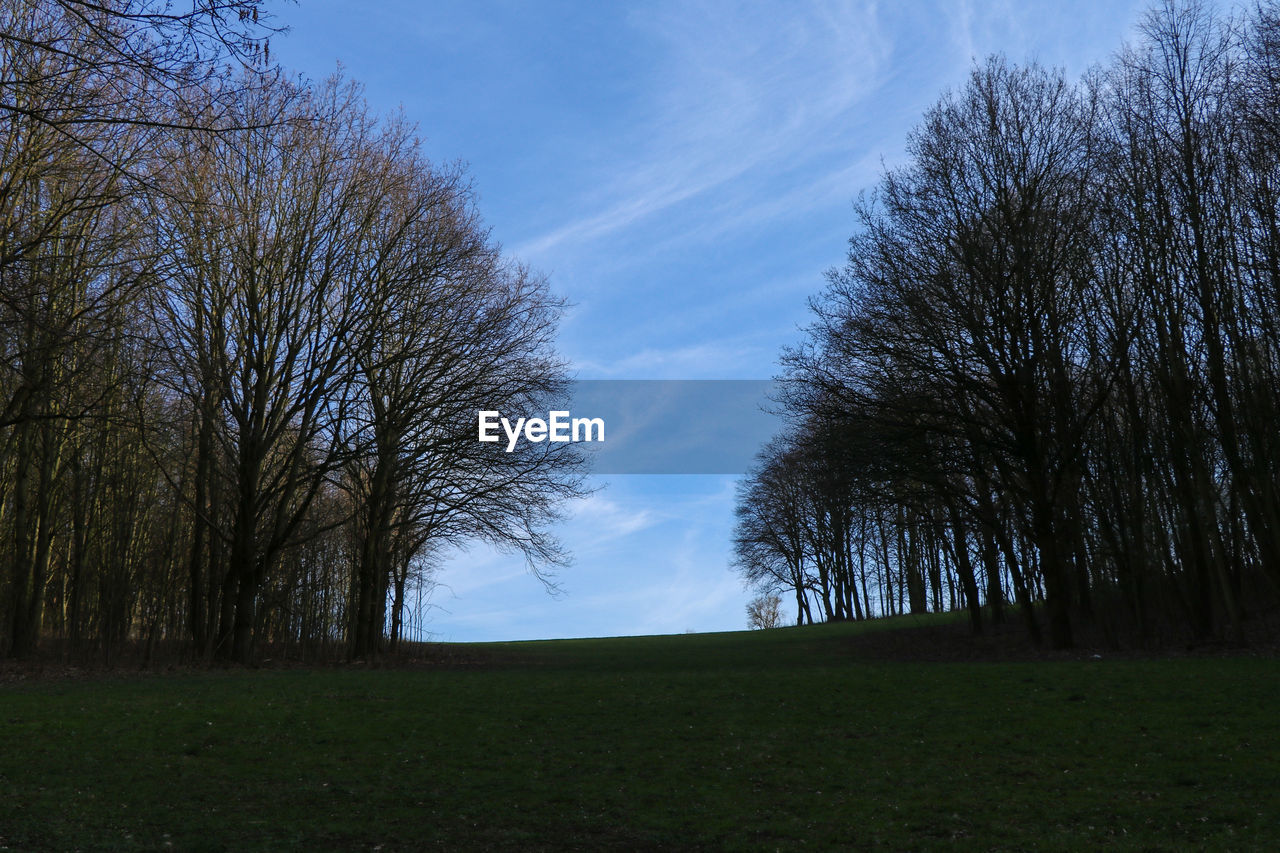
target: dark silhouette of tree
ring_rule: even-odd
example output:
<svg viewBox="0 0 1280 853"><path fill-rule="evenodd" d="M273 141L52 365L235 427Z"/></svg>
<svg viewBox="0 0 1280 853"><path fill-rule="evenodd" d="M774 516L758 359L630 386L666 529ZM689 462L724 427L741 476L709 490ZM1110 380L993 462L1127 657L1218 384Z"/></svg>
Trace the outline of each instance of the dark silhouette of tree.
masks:
<svg viewBox="0 0 1280 853"><path fill-rule="evenodd" d="M1140 642L1171 636L1243 639L1249 612L1276 606L1280 483L1275 466L1278 375L1277 289L1277 16L1275 4L1261 4L1232 27L1205 5L1166 3L1147 14L1140 41L1077 84L1044 69L993 58L977 67L961 91L945 95L910 136L907 164L885 173L871 196L861 200L847 263L811 303L816 319L805 343L784 353L784 406L799 430L781 446L767 448L761 470L795 452L802 434L817 481L805 485L805 495L839 494L834 515L799 514L806 541L840 542L832 523L877 558L883 613L966 606L974 631L983 630L984 605L997 620L1009 589L1037 643L1044 614L1053 647L1072 646L1077 619L1099 627L1112 643L1130 628ZM757 476L740 501L774 499ZM739 519L753 520L759 511L740 505ZM815 565L818 590L827 595L821 565ZM833 601L826 618L847 616Z"/></svg>

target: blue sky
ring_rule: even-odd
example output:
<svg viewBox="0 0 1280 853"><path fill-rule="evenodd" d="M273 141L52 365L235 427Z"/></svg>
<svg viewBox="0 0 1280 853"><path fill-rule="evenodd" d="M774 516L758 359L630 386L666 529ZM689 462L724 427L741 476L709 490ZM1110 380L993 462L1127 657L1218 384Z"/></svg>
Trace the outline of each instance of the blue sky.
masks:
<svg viewBox="0 0 1280 853"><path fill-rule="evenodd" d="M292 32L273 41L271 54L292 70L319 79L341 64L379 112L401 108L419 125L427 153L435 162L464 162L478 192L480 209L504 251L547 275L554 290L574 304L561 325L560 348L581 379L766 379L775 374L779 349L797 341L825 269L842 264L857 193L872 187L882 166L899 163L909 130L946 89L961 86L974 60L995 51L1080 73L1119 50L1146 8L1145 2L761 2L379 2L360 5L331 0L271 6ZM747 593L729 568L734 476L628 475L597 479L606 487L573 507L559 534L576 561L556 575L563 593L551 597L519 558L478 547L452 557L440 575L427 628L437 639L464 641L734 630L744 627Z"/></svg>

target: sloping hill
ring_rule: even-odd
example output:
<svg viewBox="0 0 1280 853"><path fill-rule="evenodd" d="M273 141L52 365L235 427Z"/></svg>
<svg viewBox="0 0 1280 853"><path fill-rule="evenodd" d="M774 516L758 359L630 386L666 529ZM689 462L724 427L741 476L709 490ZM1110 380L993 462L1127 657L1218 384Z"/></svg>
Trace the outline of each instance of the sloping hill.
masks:
<svg viewBox="0 0 1280 853"><path fill-rule="evenodd" d="M0 844L23 850L117 849L646 850L697 849L1051 849L1266 849L1279 844L1280 668L1271 660L1248 657L988 663L869 662L859 639L895 626L826 625L764 632L450 646L412 667L235 671L11 685L0 691Z"/></svg>

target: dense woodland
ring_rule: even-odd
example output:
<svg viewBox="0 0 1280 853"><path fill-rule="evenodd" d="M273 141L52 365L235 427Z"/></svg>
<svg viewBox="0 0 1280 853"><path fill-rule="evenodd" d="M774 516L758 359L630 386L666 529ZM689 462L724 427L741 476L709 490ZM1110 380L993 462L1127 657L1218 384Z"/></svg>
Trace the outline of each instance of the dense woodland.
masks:
<svg viewBox="0 0 1280 853"><path fill-rule="evenodd" d="M156 0L0 0L0 653L23 658L42 648L109 660L125 646L178 646L193 659L252 660L274 645L305 654L373 656L410 632L440 554L475 539L521 550L537 572L564 559L549 529L561 500L582 493L581 458L570 445L524 443L515 454L473 440L476 409L536 410L567 381L553 342L561 305L540 276L505 257L484 228L463 169L429 162L405 118L373 116L351 80L298 80L270 63L272 27L258 0L201 0L184 12ZM858 202L847 265L831 272L804 342L782 355L788 432L769 445L739 491L736 568L764 593L783 593L802 622L967 608L973 629L1017 619L1035 641L1069 648L1084 625L1114 642L1249 641L1280 599L1280 3L1262 3L1231 14L1190 1L1153 8L1134 43L1082 78L997 57L977 64L965 86L940 98L910 137L905 160Z"/></svg>
<svg viewBox="0 0 1280 853"><path fill-rule="evenodd" d="M1246 642L1265 629L1280 593L1280 5L1270 1L1227 16L1215 6L1193 3L1165 4L1149 12L1134 43L1076 82L1053 70L996 57L977 64L964 87L942 96L910 135L906 158L860 200L846 265L830 272L803 343L782 355L789 431L766 447L738 495L735 566L752 585L787 596L802 622L967 608L973 631L1019 619L1035 642L1070 648L1084 626L1110 643Z"/></svg>
<svg viewBox="0 0 1280 853"><path fill-rule="evenodd" d="M271 26L257 0L202 0L182 14L157 0L0 0L0 624L0 651L21 658L44 647L108 660L124 646L179 646L191 657L253 661L267 646L366 658L397 642L421 616L421 593L442 550L477 539L520 550L539 573L564 556L548 531L560 499L581 493L580 457L567 445L529 444L508 454L473 440L476 409L532 410L567 381L552 344L561 305L540 276L504 258L482 225L464 171L428 162L404 118L371 116L356 84L338 77L312 84L270 66Z"/></svg>

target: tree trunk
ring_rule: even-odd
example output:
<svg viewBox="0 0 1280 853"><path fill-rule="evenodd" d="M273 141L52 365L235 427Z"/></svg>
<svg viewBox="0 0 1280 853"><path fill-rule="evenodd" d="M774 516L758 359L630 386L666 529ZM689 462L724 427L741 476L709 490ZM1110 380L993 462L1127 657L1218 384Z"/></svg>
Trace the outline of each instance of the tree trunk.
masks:
<svg viewBox="0 0 1280 853"><path fill-rule="evenodd" d="M954 505L950 505L948 509L953 533L952 545L956 560L956 566L970 619L971 630L976 635L983 634L981 602L972 562L968 548L967 539L961 515Z"/></svg>

